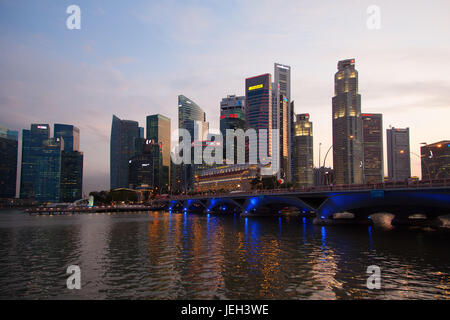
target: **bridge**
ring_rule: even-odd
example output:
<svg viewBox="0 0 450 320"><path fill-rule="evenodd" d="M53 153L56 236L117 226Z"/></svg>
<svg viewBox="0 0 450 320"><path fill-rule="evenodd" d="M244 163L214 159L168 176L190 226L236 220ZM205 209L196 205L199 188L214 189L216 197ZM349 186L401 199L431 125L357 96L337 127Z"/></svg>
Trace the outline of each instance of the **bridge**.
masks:
<svg viewBox="0 0 450 320"><path fill-rule="evenodd" d="M209 214L238 214L244 216L281 215L288 209L295 209L301 215L313 215L315 224L371 224L370 215L377 213L392 213L395 217L392 224L414 224L433 225L442 223L438 217L450 214L450 179L436 180L399 183L386 183L367 185L352 185L326 186L296 189L256 190L249 192L234 192L223 194L215 194L179 195L164 199L153 200L153 206L159 206L170 212L175 212ZM421 214L421 219L413 219L417 214Z"/></svg>

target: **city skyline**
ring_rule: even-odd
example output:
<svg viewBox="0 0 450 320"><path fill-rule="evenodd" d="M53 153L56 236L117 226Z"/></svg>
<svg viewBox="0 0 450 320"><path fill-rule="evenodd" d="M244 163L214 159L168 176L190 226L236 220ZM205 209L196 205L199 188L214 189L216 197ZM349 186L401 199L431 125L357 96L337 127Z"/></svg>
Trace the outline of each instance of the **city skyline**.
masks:
<svg viewBox="0 0 450 320"><path fill-rule="evenodd" d="M190 38L186 31L174 32L179 24L164 31L162 37L153 35L159 26L167 23L154 18L153 12L173 11L173 22L184 13L173 4L158 4L157 10L139 10L144 4L140 3L128 6L121 19L122 5L102 3L90 4L81 0L79 4L85 17L80 32L65 29L65 4L46 7L45 11L36 4L25 5L6 2L1 4L1 40L10 50L1 53L2 81L0 96L2 103L2 124L20 132L32 123L70 123L81 129L80 148L85 154L85 192L109 188L109 138L111 115L138 121L142 127L148 114L162 113L176 123L177 95L184 94L203 107L213 130L219 131L219 103L227 95L245 95L244 79L253 75L271 72L274 61L291 66L292 99L295 103L295 113L310 113L314 119L314 165L318 165L318 144L322 142L322 155L331 144L331 99L333 95L333 77L336 61L354 57L358 64L360 93L362 97L361 110L383 114L384 129L409 127L411 151L420 154L420 142L430 143L445 140L446 124L450 102L447 58L450 46L429 34L439 30L444 33L450 29L445 14L448 3L441 2L431 8L425 4L379 2L382 13L382 29L369 31L366 25L368 3L354 5L349 11L350 3L320 5L320 9L303 4L287 4L286 11L303 17L296 22L288 21L285 27L264 24L263 20L273 11L273 3L251 8L251 4L241 5L230 19L236 19L237 15L248 16L251 20L218 35L215 41L210 33L224 26L219 12L226 4L196 5L202 10L188 10L188 15L213 16L205 22L206 26L195 24ZM127 39L128 48L117 50L111 36L104 40L98 30L106 24L116 31L120 40L129 32L138 31L138 35L146 32L164 48L151 54L151 48L142 47L135 38ZM350 17L328 35L319 23L337 18L344 9ZM224 50L220 42L230 38L243 50ZM411 156L412 175L420 176L420 159ZM332 40L333 35L353 31L349 39ZM246 30L257 30L241 36L233 29L247 26ZM253 46L246 45L245 38L260 37L261 41L251 41ZM125 21L130 15L138 17L136 24ZM119 19L122 30L110 24L114 19ZM265 34L272 42L265 44L260 34ZM19 27L18 22L28 18L30 23ZM220 16L217 28L210 21ZM406 4L410 9L407 16L402 11ZM283 42L289 50L278 50ZM332 157L328 157L326 165L332 165ZM386 150L386 137L383 131L384 150ZM174 53L184 47L183 55ZM416 47L410 47L412 36ZM292 35L299 30L312 30ZM5 12L10 12L12 17L7 18ZM190 6L183 3L182 10ZM30 18L31 13L40 18ZM207 52L201 53L206 46Z"/></svg>

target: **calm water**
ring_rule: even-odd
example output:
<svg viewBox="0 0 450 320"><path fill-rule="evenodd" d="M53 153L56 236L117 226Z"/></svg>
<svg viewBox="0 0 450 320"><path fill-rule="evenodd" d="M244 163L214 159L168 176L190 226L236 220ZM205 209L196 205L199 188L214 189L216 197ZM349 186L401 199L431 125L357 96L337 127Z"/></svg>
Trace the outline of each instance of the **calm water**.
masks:
<svg viewBox="0 0 450 320"><path fill-rule="evenodd" d="M195 215L171 214L159 212L60 216L30 216L14 211L0 211L0 298L55 299L324 299L450 299L450 230L438 231L419 229L393 229L378 227L321 227L299 217L270 218L210 217ZM82 290L70 290L66 288L66 267L73 264L80 266L82 275ZM369 265L378 265L381 269L382 287L379 291L366 289L366 270Z"/></svg>

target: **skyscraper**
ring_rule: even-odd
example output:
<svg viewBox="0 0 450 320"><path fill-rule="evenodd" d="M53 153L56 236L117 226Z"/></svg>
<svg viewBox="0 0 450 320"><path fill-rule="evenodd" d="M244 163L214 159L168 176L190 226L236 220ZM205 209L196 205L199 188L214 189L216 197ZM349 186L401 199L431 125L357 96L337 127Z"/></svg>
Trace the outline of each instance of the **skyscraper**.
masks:
<svg viewBox="0 0 450 320"><path fill-rule="evenodd" d="M34 187L34 199L41 202L59 202L60 198L60 188L61 166L61 158L64 145L63 139L59 138L50 138L43 141L41 148L39 148L39 155L37 161L37 176L36 183Z"/></svg>
<svg viewBox="0 0 450 320"><path fill-rule="evenodd" d="M382 183L384 180L384 173L383 166L384 168L383 149L383 135L382 114L362 114L363 132L364 167L364 183Z"/></svg>
<svg viewBox="0 0 450 320"><path fill-rule="evenodd" d="M355 68L355 59L338 61L338 70L335 76L335 95L332 99L333 127L333 162L336 184L363 184L363 138L361 114L361 97L358 91L358 73Z"/></svg>
<svg viewBox="0 0 450 320"><path fill-rule="evenodd" d="M80 129L72 125L62 124L54 124L54 137L63 139L63 148L61 156L60 196L60 201L65 202L73 202L82 198L83 165L83 153L79 151L80 147Z"/></svg>
<svg viewBox="0 0 450 320"><path fill-rule="evenodd" d="M179 129L185 129L191 134L191 142L196 141L201 141L206 140L209 129L209 124L206 120L206 113L193 101L183 95L178 95L178 121ZM172 178L173 185L179 183L176 181L181 181L183 191L187 191L193 189L194 179L194 167L190 164L182 164L178 167L176 167L175 173L177 175ZM199 132L196 137L195 132Z"/></svg>
<svg viewBox="0 0 450 320"><path fill-rule="evenodd" d="M421 162L422 180L439 179L450 179L450 141L447 140L442 141L426 145L421 147Z"/></svg>
<svg viewBox="0 0 450 320"><path fill-rule="evenodd" d="M141 139L137 139L137 145L141 146L136 148L140 150L129 160L129 187L134 189L141 188L153 188L157 186L161 187L155 179L155 174L161 175L156 171L161 170L163 157L160 151L160 145L157 141L139 138Z"/></svg>
<svg viewBox="0 0 450 320"><path fill-rule="evenodd" d="M147 140L148 140L159 145L158 151L155 155L158 159L157 166L152 166L154 171L154 179L155 183L161 190L168 191L170 183L170 174L171 160L170 156L171 140L171 120L163 115L158 114L147 116Z"/></svg>
<svg viewBox="0 0 450 320"><path fill-rule="evenodd" d="M0 198L14 198L16 194L17 163L18 149L18 132L7 129L6 127L0 126L0 194Z"/></svg>
<svg viewBox="0 0 450 320"><path fill-rule="evenodd" d="M20 198L25 199L31 199L35 197L35 189L37 182L39 172L38 167L38 161L41 154L41 149L45 140L50 139L50 129L48 124L32 124L30 130L24 129L22 135L22 154L21 173L20 194Z"/></svg>
<svg viewBox="0 0 450 320"><path fill-rule="evenodd" d="M275 100L272 105L272 128L275 129L280 128L280 114L279 110L280 102L280 95L284 96L290 103L291 99L291 67L283 64L275 63L274 66L274 78L273 89Z"/></svg>
<svg viewBox="0 0 450 320"><path fill-rule="evenodd" d="M298 114L296 116L293 146L294 144L293 165L294 170L293 175L293 183L297 186L312 186L314 183L313 154L313 127L309 114Z"/></svg>
<svg viewBox="0 0 450 320"><path fill-rule="evenodd" d="M60 190L60 202L73 202L82 198L83 170L83 153L78 151L68 151L62 150L61 165Z"/></svg>
<svg viewBox="0 0 450 320"><path fill-rule="evenodd" d="M272 141L271 129L272 131L272 86L271 75L267 73L262 75L248 78L245 81L246 103L245 101L246 117L246 129L255 129L259 137L259 130L263 129L267 130L268 141L267 142L267 152L270 157L271 155ZM249 141L249 145L258 145L258 141Z"/></svg>
<svg viewBox="0 0 450 320"><path fill-rule="evenodd" d="M206 120L206 113L192 100L188 98L183 95L178 95L178 128L184 128L183 122L186 120L191 120L198 121L203 123L207 123Z"/></svg>
<svg viewBox="0 0 450 320"><path fill-rule="evenodd" d="M220 130L224 139L226 136L226 130L229 129L235 130L237 129L241 129L245 131L245 96L227 95L227 97L222 99L220 106Z"/></svg>
<svg viewBox="0 0 450 320"><path fill-rule="evenodd" d="M111 134L110 151L110 189L127 188L129 183L128 178L129 169L128 167L129 161L135 154L135 141L139 136L139 131L138 122L129 120L122 120L113 115Z"/></svg>
<svg viewBox="0 0 450 320"><path fill-rule="evenodd" d="M293 104L291 104L291 67L283 64L275 63L274 66L274 77L272 101L272 129L280 129L280 157L279 161L280 165L280 170L277 175L279 177L283 176L286 181L291 181L293 168L292 157L293 122L295 122L293 111ZM286 148L282 149L285 142L287 143ZM283 105L287 111L283 113ZM285 101L287 104L285 107Z"/></svg>
<svg viewBox="0 0 450 320"><path fill-rule="evenodd" d="M409 128L403 129L395 128L387 129L387 148L388 176L390 181L404 181L411 177L410 156L409 133Z"/></svg>
<svg viewBox="0 0 450 320"><path fill-rule="evenodd" d="M291 143L290 120L291 115L290 108L290 104L288 98L281 94L279 98L279 105L278 109L279 115L279 130L280 144L279 142L280 150L280 168L279 172L277 176L282 178L286 181L290 182L291 178L291 166L290 162L291 156L291 151L290 147L292 142Z"/></svg>
<svg viewBox="0 0 450 320"><path fill-rule="evenodd" d="M59 137L64 139L64 150L69 152L70 151L79 151L80 145L80 130L76 127L72 125L62 124L54 124L54 137L57 138Z"/></svg>
<svg viewBox="0 0 450 320"><path fill-rule="evenodd" d="M241 129L245 131L245 96L228 95L226 98L223 98L220 104L220 130L223 137L223 153L225 159L226 157L226 143L227 145L226 136L227 130L234 130ZM234 163L236 163L238 158L237 153L242 151L238 148L236 143L234 143Z"/></svg>

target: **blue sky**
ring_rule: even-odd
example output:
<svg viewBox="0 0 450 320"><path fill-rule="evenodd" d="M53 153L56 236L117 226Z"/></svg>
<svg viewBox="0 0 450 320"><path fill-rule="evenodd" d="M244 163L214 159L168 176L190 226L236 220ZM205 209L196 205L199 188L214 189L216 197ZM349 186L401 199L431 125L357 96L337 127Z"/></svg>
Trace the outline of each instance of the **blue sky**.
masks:
<svg viewBox="0 0 450 320"><path fill-rule="evenodd" d="M450 113L450 20L448 16L450 5L449 1L347 1L187 1L24 1L0 0L0 123L16 130L27 129L32 122L75 124L81 131L81 148L85 155L85 192L109 187L109 139L112 113L124 119L138 120L143 127L146 115L160 113L170 117L174 128L177 122L177 95L183 94L197 102L206 112L212 128L219 127L219 101L228 94L244 95L244 78L273 71L274 61L292 66L292 96L298 113L309 112L314 123L315 163L318 163L318 143L322 143L323 153L331 144L331 99L333 95L333 79L338 59L356 58L363 113L380 112L384 114L384 126L410 127L412 152L419 153L419 143L448 139L448 117ZM66 8L73 3L81 7L81 30L67 30L66 25ZM381 8L381 30L369 30L366 25L368 7L373 4ZM412 156L413 175L419 175L420 160ZM331 164L333 158L328 156L327 163Z"/></svg>

